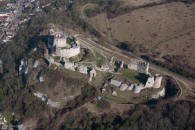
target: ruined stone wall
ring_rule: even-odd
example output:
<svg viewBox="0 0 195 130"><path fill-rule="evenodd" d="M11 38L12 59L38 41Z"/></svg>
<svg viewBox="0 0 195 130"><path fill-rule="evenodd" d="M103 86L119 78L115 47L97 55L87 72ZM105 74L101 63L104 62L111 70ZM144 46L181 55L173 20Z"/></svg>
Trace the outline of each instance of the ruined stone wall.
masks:
<svg viewBox="0 0 195 130"><path fill-rule="evenodd" d="M148 74L149 67L149 63L143 62L138 62L138 66L137 64L138 68L137 66L138 70L136 70L140 73L143 73Z"/></svg>
<svg viewBox="0 0 195 130"><path fill-rule="evenodd" d="M163 78L162 76L157 76L159 77L156 77L154 84L154 88L160 88L161 87L161 83Z"/></svg>
<svg viewBox="0 0 195 130"><path fill-rule="evenodd" d="M128 65L128 69L131 69L137 71L138 69L137 63L135 62L130 62Z"/></svg>
<svg viewBox="0 0 195 130"><path fill-rule="evenodd" d="M75 48L66 49L56 48L56 56L58 56L66 58L70 58L76 56L80 53L80 46L78 46Z"/></svg>
<svg viewBox="0 0 195 130"><path fill-rule="evenodd" d="M54 45L56 48L65 47L66 47L66 39L64 38L55 38L54 41Z"/></svg>
<svg viewBox="0 0 195 130"><path fill-rule="evenodd" d="M148 74L149 67L149 63L147 63L143 61L133 61L128 64L128 69L131 69L139 72L140 73Z"/></svg>

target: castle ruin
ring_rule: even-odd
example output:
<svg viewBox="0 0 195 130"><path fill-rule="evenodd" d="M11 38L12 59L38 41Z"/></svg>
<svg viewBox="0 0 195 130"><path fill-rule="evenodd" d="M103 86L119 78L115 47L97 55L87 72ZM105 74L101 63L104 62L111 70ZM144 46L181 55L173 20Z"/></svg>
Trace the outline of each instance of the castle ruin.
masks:
<svg viewBox="0 0 195 130"><path fill-rule="evenodd" d="M49 44L48 47L52 49L53 50L55 51L52 52L52 56L58 56L64 58L68 58L66 59L79 55L80 51L80 45L78 41L75 41L73 37L69 37L69 36L64 34L64 33L59 31L55 32L51 32L50 30L50 35L54 37L53 38L52 45Z"/></svg>
<svg viewBox="0 0 195 130"><path fill-rule="evenodd" d="M128 65L128 69L131 69L140 72L138 73L143 73L148 75L149 73L149 63L142 61L131 61Z"/></svg>

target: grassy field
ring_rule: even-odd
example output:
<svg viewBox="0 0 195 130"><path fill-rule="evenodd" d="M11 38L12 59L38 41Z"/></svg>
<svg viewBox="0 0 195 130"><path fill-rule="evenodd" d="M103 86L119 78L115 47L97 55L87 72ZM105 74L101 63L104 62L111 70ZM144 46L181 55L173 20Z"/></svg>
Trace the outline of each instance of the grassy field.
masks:
<svg viewBox="0 0 195 130"><path fill-rule="evenodd" d="M126 69L121 69L120 68L119 73L121 73L121 75L119 77L123 79L128 81L137 83L141 83L145 84L146 80L147 80L147 76L145 76L141 74L140 74L137 72L132 70Z"/></svg>
<svg viewBox="0 0 195 130"><path fill-rule="evenodd" d="M86 51L83 57L81 58L83 58L82 61L85 62L95 62L96 61L96 57L94 55L90 50L86 50Z"/></svg>
<svg viewBox="0 0 195 130"><path fill-rule="evenodd" d="M101 67L103 65L106 60L106 58L102 55L101 54L96 52L96 66Z"/></svg>
<svg viewBox="0 0 195 130"><path fill-rule="evenodd" d="M83 55L77 55L79 56L69 58L69 61L72 62L79 62L81 60L82 56Z"/></svg>

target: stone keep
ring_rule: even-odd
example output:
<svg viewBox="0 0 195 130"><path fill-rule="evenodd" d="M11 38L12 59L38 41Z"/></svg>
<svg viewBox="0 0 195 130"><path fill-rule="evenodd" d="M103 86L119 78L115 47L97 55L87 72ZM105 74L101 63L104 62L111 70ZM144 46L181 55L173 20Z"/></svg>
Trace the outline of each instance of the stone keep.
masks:
<svg viewBox="0 0 195 130"><path fill-rule="evenodd" d="M54 42L53 46L55 46L57 48L62 48L67 46L67 42L66 44L67 40L66 42L67 37L63 36L63 35L59 33L55 35L54 38Z"/></svg>
<svg viewBox="0 0 195 130"><path fill-rule="evenodd" d="M54 52L53 56L58 56L66 58L70 58L76 56L80 53L80 45L78 41L72 45L71 46L68 42L67 44L67 36L65 36L61 33L57 33L54 35L53 48L55 48L55 54Z"/></svg>

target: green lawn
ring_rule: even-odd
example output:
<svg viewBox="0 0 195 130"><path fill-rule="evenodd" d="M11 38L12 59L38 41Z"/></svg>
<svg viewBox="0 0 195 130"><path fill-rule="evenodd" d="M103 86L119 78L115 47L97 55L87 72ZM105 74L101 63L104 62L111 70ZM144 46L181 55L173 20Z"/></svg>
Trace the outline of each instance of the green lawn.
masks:
<svg viewBox="0 0 195 130"><path fill-rule="evenodd" d="M81 55L77 55L79 56L69 58L69 61L72 62L79 62L80 61L82 56Z"/></svg>
<svg viewBox="0 0 195 130"><path fill-rule="evenodd" d="M5 117L5 120L9 122L13 120L14 119L13 115L9 113L9 115L8 113Z"/></svg>
<svg viewBox="0 0 195 130"><path fill-rule="evenodd" d="M135 71L127 69L121 69L118 71L122 74L121 77L136 83L141 83L145 84L146 80L147 80L147 76L143 74L141 74Z"/></svg>
<svg viewBox="0 0 195 130"><path fill-rule="evenodd" d="M96 66L101 67L106 60L106 58L100 54L96 52L96 58L97 56L96 61Z"/></svg>
<svg viewBox="0 0 195 130"><path fill-rule="evenodd" d="M84 61L89 62L91 62L96 61L96 57L91 53L93 52L89 52L84 58Z"/></svg>

